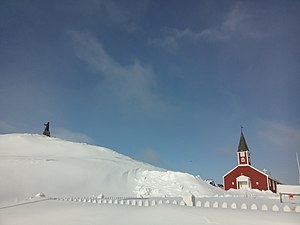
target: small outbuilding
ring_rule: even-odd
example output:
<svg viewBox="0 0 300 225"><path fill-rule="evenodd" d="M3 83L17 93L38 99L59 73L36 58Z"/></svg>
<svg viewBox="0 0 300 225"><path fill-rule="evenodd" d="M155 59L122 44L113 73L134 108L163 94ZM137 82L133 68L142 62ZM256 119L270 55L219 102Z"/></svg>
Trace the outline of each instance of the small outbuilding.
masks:
<svg viewBox="0 0 300 225"><path fill-rule="evenodd" d="M250 152L248 147L242 129L241 131L240 139L237 153L238 165L231 170L223 176L223 182L225 190L234 189L252 189L265 190L263 191L269 190L275 193L277 192L277 184L281 183L273 178L268 174L264 172L259 170L251 165L251 161Z"/></svg>

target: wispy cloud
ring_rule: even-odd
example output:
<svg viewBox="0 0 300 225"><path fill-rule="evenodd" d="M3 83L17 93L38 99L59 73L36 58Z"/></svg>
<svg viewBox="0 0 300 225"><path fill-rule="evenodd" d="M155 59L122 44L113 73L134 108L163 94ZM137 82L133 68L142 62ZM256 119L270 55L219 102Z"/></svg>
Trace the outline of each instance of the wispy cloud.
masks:
<svg viewBox="0 0 300 225"><path fill-rule="evenodd" d="M274 147L271 149L277 149L278 151L287 152L294 152L298 151L299 153L300 145L300 129L295 127L293 127L281 122L267 121L261 121L260 124L261 130L258 134L264 141L269 143Z"/></svg>
<svg viewBox="0 0 300 225"><path fill-rule="evenodd" d="M133 5L130 5L130 7L126 4L123 5L118 2L110 0L106 1L105 2L104 7L107 14L111 21L113 21L118 24L122 25L125 29L125 30L129 32L133 32L137 30L139 26L138 22L139 20L138 18L142 15L145 10L146 10L148 2L144 0L138 1Z"/></svg>
<svg viewBox="0 0 300 225"><path fill-rule="evenodd" d="M116 27L120 28L124 31L131 32L137 31L140 27L140 20L143 18L148 6L148 0L130 1L106 0L86 0L84 1L75 1L71 4L67 1L60 1L56 3L51 4L55 4L57 11L61 12L62 10L66 14L74 16L74 23L78 18L83 21L87 19L89 21L98 21L99 27L102 23L106 24L110 27Z"/></svg>
<svg viewBox="0 0 300 225"><path fill-rule="evenodd" d="M244 8L242 10L242 5L240 2L235 4L220 23L217 25L200 30L195 30L188 28L183 29L171 28L165 28L163 32L164 33L163 38L155 38L148 41L152 44L156 44L168 48L176 48L182 40L191 40L197 42L201 41L218 42L224 42L229 41L235 39L252 39L263 38L267 36L266 32L258 29L255 25L252 20L252 16L245 11Z"/></svg>
<svg viewBox="0 0 300 225"><path fill-rule="evenodd" d="M80 142L92 144L96 142L92 139L92 138L87 135L83 133L71 131L65 128L53 128L51 131L51 136L64 139L70 141Z"/></svg>
<svg viewBox="0 0 300 225"><path fill-rule="evenodd" d="M184 40L191 40L196 42L199 41L226 41L230 39L230 35L226 32L224 32L216 28L211 28L200 31L195 31L189 28L182 29L182 30L174 28L165 28L163 32L165 37L161 38L155 38L150 40L149 42L150 44L159 45L167 49L171 49L179 47L180 42Z"/></svg>
<svg viewBox="0 0 300 225"><path fill-rule="evenodd" d="M296 152L300 153L300 128L294 125L289 125L283 122L273 121L264 121L260 120L258 123L258 142L256 143L257 149L253 149L260 152L255 153L255 155L259 154L260 158L254 156L254 162L260 165L260 169L265 168L269 169L275 177L283 182L295 183L298 177L296 166L296 162L295 155Z"/></svg>
<svg viewBox="0 0 300 225"><path fill-rule="evenodd" d="M119 63L106 52L102 44L94 37L88 34L76 32L70 32L71 35L75 42L76 52L77 56L91 66L102 79L101 88L105 88L119 100L122 104L126 106L139 108L148 111L162 107L163 105L159 98L155 92L156 84L155 79L155 75L150 66L141 64L137 59L130 65L124 66Z"/></svg>

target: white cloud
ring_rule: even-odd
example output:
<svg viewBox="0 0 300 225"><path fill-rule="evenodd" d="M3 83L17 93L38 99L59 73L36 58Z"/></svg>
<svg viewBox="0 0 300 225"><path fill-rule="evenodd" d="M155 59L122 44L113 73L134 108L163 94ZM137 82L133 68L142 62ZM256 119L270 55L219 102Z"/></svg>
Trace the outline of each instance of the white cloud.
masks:
<svg viewBox="0 0 300 225"><path fill-rule="evenodd" d="M137 107L147 111L150 111L154 109L161 108L163 104L159 99L155 92L156 85L155 80L155 75L150 66L143 65L137 60L131 65L124 66L119 63L106 52L102 44L94 37L88 34L76 32L70 32L71 36L75 40L77 56L92 67L102 79L101 89L102 88L108 89L110 93L114 95L123 105L131 107Z"/></svg>
<svg viewBox="0 0 300 225"><path fill-rule="evenodd" d="M49 132L51 132L51 136L63 139L70 141L80 142L92 144L95 143L93 139L87 135L79 132L74 132L69 130L65 128L54 128Z"/></svg>

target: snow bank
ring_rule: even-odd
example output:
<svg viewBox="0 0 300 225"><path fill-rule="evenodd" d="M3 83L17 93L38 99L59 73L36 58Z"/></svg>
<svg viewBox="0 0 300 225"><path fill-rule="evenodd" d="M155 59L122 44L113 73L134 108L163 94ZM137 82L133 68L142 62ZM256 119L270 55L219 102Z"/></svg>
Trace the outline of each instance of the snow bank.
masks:
<svg viewBox="0 0 300 225"><path fill-rule="evenodd" d="M217 194L222 190L213 187L199 179L189 174L176 172L166 171L148 164L136 161L128 157L106 148L80 143L76 143L55 138L51 138L35 134L8 134L0 136L0 201L5 201L12 200L16 201L34 196L37 193L43 192L48 196L90 196L102 193L106 196L123 196L128 197L145 196L183 196L190 193L196 196L208 195L213 196Z"/></svg>
<svg viewBox="0 0 300 225"><path fill-rule="evenodd" d="M138 196L145 197L153 196L152 197L166 196L167 197L185 196L188 194L192 194L196 196L211 196L222 193L224 192L220 189L212 186L190 174L177 172L167 171L151 171L147 170L141 171L139 170L136 177L136 181L137 185L134 191Z"/></svg>

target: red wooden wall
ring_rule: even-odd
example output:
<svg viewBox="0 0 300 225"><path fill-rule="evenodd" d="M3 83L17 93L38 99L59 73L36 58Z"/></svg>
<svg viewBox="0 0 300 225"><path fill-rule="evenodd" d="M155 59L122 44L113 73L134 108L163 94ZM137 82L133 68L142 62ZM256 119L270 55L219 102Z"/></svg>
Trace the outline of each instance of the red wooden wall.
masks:
<svg viewBox="0 0 300 225"><path fill-rule="evenodd" d="M253 189L264 190L268 190L268 176L249 166L239 166L224 176L224 186L225 190L229 190L231 188L237 189L237 187L236 178L242 175L249 177L250 177L251 184L251 188Z"/></svg>

